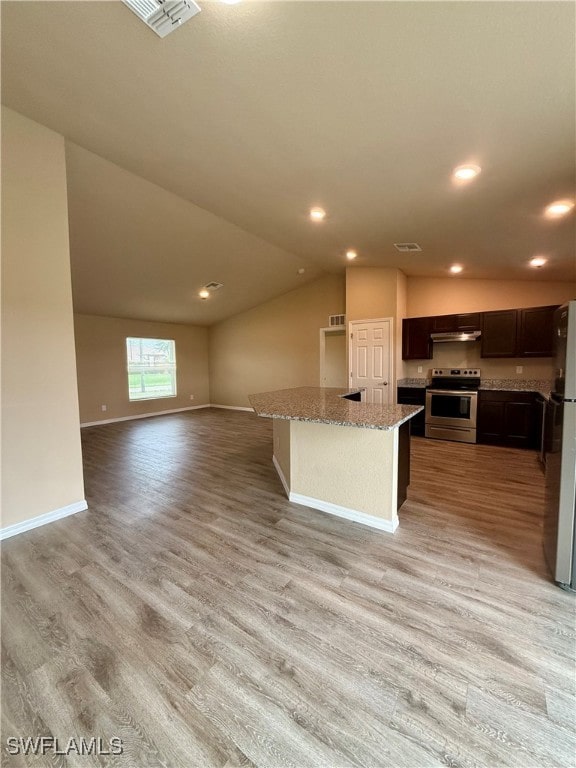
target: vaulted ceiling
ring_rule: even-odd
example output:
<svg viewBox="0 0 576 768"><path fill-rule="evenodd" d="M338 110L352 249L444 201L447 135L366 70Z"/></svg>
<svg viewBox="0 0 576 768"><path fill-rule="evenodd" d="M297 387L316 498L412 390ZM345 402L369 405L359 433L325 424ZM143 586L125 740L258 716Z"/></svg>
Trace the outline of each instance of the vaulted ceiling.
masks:
<svg viewBox="0 0 576 768"><path fill-rule="evenodd" d="M574 280L574 215L550 221L541 214L548 202L575 196L575 5L570 2L305 2L245 2L233 6L200 0L202 12L165 39L158 38L120 2L2 2L2 99L5 104L66 136L74 297L77 311L209 324L328 272L344 270L346 248L358 250L357 265L399 267L408 275L444 276L452 262L463 264L465 277ZM483 169L476 181L462 187L451 183L452 168L469 161ZM212 279L225 286L207 302L198 301L197 289ZM323 223L314 225L306 214L316 204L329 212ZM418 242L422 252L398 254L394 242ZM546 268L529 270L527 260L538 253L548 257Z"/></svg>

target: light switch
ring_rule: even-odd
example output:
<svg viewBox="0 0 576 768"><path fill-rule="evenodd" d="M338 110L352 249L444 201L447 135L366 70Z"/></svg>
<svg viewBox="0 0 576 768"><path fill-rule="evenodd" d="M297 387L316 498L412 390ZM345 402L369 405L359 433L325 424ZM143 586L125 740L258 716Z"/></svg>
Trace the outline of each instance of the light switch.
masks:
<svg viewBox="0 0 576 768"><path fill-rule="evenodd" d="M516 367L516 373L519 374L523 373L523 366L519 365L517 366Z"/></svg>

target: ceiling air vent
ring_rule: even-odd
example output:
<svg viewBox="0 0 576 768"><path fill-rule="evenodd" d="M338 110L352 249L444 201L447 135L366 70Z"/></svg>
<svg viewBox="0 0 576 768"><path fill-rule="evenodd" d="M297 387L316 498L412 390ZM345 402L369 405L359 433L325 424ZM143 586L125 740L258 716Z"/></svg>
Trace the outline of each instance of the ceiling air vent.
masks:
<svg viewBox="0 0 576 768"><path fill-rule="evenodd" d="M401 252L417 252L422 251L422 248L416 243L394 243L394 247Z"/></svg>
<svg viewBox="0 0 576 768"><path fill-rule="evenodd" d="M166 36L202 10L193 0L122 0L125 4L161 38Z"/></svg>
<svg viewBox="0 0 576 768"><path fill-rule="evenodd" d="M216 282L213 281L206 284L204 287L206 290L213 291L220 289L223 285L222 283Z"/></svg>
<svg viewBox="0 0 576 768"><path fill-rule="evenodd" d="M335 315L329 315L329 327L341 327L345 325L345 314L339 314Z"/></svg>

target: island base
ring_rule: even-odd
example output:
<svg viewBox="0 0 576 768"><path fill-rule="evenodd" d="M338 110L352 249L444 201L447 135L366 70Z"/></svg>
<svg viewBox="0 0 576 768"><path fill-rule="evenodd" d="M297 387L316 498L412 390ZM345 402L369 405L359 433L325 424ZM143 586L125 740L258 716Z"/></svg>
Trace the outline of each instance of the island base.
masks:
<svg viewBox="0 0 576 768"><path fill-rule="evenodd" d="M294 502L385 531L393 533L398 525L397 511L405 499L409 476L410 435L408 422L393 430L368 429L294 420L273 419L274 437L274 453L273 460L289 500Z"/></svg>

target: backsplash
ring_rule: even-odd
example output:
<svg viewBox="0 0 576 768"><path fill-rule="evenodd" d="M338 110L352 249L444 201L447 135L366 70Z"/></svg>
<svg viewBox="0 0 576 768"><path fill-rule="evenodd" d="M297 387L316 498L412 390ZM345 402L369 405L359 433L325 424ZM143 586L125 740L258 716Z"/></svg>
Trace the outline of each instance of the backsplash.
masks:
<svg viewBox="0 0 576 768"><path fill-rule="evenodd" d="M404 361L403 374L405 378L424 378L429 377L432 368L454 367L461 368L480 368L482 379L510 379L551 380L554 374L554 363L552 358L507 358L497 359L480 357L480 341L475 342L459 342L437 343L433 345L433 360ZM516 372L517 366L522 366L522 372ZM422 372L418 373L418 366L422 366Z"/></svg>

